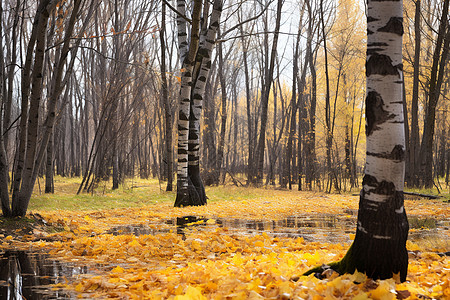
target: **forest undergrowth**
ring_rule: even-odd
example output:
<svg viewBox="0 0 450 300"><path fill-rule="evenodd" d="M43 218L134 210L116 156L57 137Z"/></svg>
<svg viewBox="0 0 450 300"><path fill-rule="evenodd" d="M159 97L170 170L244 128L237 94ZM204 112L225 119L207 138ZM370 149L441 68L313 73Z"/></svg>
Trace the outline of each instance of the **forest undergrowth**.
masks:
<svg viewBox="0 0 450 300"><path fill-rule="evenodd" d="M93 210L81 205L80 209L61 209L57 206L44 211L38 203L41 196L37 195L29 218L40 219L39 226L26 233L18 231L1 234L0 251L7 249L31 249L48 253L55 259L89 267L90 273L77 276L53 287L55 289L66 289L78 298L137 299L354 299L450 299L450 232L449 224L450 216L449 204L443 200L406 199L405 206L413 225L409 235L423 237L408 241L409 267L407 282L399 283L393 279L372 281L359 273L340 276L332 272L325 272L320 279L313 275L301 276L304 272L315 266L339 260L345 255L353 237L355 219L359 200L357 196L278 190L237 188L228 186L208 188L209 204L203 207L174 208L171 199L172 193L160 192L156 182L146 184L153 193L125 195L124 190L102 195L110 200L104 209L95 205ZM324 216L336 218L336 222L330 225L330 235L323 227L312 234L296 227L300 217L307 220L319 220ZM135 201L128 208L117 198L121 196ZM430 226L427 220L438 220L445 226ZM277 232L275 224L288 228L290 232ZM59 199L57 193L44 200ZM117 199L119 208L111 208ZM342 233L335 238L336 229Z"/></svg>

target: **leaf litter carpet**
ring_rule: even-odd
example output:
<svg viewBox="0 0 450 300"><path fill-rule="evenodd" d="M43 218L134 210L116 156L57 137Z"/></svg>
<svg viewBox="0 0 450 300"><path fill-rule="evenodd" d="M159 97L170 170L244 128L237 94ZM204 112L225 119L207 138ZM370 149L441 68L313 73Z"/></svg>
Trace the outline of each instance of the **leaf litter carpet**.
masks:
<svg viewBox="0 0 450 300"><path fill-rule="evenodd" d="M267 190L260 198L242 200L238 197L227 201L212 201L205 207L172 208L172 203L164 202L137 208L96 211L67 211L37 212L44 218L47 225L61 229L55 233L36 230L32 236L25 236L19 239L12 236L2 237L1 248L25 248L45 251L56 259L89 267L91 273L78 276L63 284L55 285L55 289L69 289L75 298L92 299L311 299L378 299L382 300L401 299L450 299L450 258L448 254L450 242L449 226L450 212L448 203L436 200L405 200L408 215L419 220L443 220L441 228L429 228L419 225L410 230L410 235L419 237L408 242L409 264L407 283L398 283L393 279L373 281L360 273L341 275L327 271L321 280L312 275L302 276L304 272L315 266L339 260L344 256L351 242L359 199L355 196ZM340 217L334 224L342 234L332 240L326 233L328 229L310 228L312 234L302 235L302 231L295 227L290 231L276 232L274 224L300 216L313 219L324 215ZM350 230L340 229L339 223L350 220ZM226 225L245 220L244 225L238 228Z"/></svg>

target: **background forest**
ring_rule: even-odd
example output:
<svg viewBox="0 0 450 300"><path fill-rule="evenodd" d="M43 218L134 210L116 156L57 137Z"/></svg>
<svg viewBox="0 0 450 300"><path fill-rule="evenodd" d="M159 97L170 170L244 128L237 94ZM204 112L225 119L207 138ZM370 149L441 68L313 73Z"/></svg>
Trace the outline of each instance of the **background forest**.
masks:
<svg viewBox="0 0 450 300"><path fill-rule="evenodd" d="M177 120L183 68L179 58L177 22L180 18L175 1L88 0L42 1L1 0L0 15L1 36L0 71L1 113L0 180L3 209L9 196L13 199L13 214L24 215L37 177L45 176L45 192L53 192L53 175L83 177L78 192L91 192L103 181L112 179L113 190L126 179L138 176L142 178L155 177L167 182L167 189L171 191L176 167ZM225 1L211 58L211 68L206 81L201 123L200 152L200 172L205 185L220 184L229 179L236 185L275 185L284 188L312 189L341 192L358 187L363 169L365 143L364 122L366 35L366 18L364 2L351 0L330 1L316 0L282 1ZM404 0L404 99L407 154L406 180L409 187L434 187L439 190L448 185L450 164L448 111L450 90L449 52L450 34L448 9L442 0ZM205 2L200 25L206 29L213 3ZM191 23L193 8L188 0L184 18Z"/></svg>

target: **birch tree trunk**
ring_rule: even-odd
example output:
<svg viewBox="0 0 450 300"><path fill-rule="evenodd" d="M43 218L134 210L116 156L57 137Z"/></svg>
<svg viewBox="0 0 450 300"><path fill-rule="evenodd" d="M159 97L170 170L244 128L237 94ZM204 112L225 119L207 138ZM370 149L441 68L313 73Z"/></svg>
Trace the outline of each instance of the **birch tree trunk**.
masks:
<svg viewBox="0 0 450 300"><path fill-rule="evenodd" d="M356 269L361 272L365 272L370 278L390 278L399 273L401 282L406 280L408 261L408 255L406 249L406 243L409 226L404 207L403 190L404 185L405 151L402 86L403 73L402 68L402 40L403 30L402 1L382 1L368 0L368 36L366 69L367 83L366 112L366 132L367 142L365 172L360 200L356 236L353 244L342 262L347 272Z"/></svg>
<svg viewBox="0 0 450 300"><path fill-rule="evenodd" d="M191 34L191 39L189 45L187 41L186 21L179 14L177 17L178 39L180 60L182 64L181 86L180 93L180 99L178 119L178 136L177 187L177 194L175 202L175 206L183 206L192 205L189 192L188 161L188 143L189 125L192 79L192 75L199 42L200 19L202 2L201 0L195 0L193 6ZM184 15L185 11L185 0L177 0L177 6L178 12ZM200 205L200 203L196 203L193 205Z"/></svg>
<svg viewBox="0 0 450 300"><path fill-rule="evenodd" d="M215 41L222 9L222 0L215 0L213 4L213 10L211 14L209 27L200 36L200 18L202 5L202 1L194 1L191 34L191 39L187 53L183 62L183 72L181 80L180 107L178 129L178 152L177 197L175 203L176 207L183 206L202 205L206 205L206 196L200 174L199 158L200 135L200 121L207 78L211 67L211 54ZM180 49L183 50L181 46L185 44L185 37L184 26L180 26L182 22L177 22L180 27L178 32ZM178 9L185 5L177 4ZM181 51L180 58L185 57ZM207 11L207 4L205 8Z"/></svg>
<svg viewBox="0 0 450 300"><path fill-rule="evenodd" d="M355 240L343 260L330 266L340 273L353 273L355 269L374 279L382 279L391 278L396 274L402 282L406 280L408 261L406 242L409 227L404 206L403 197L405 158L404 123L403 117L402 86L403 73L402 68L402 37L403 33L402 10L402 1L386 1L368 0L368 38L366 70L367 82L366 113L366 126L367 146L365 172L363 187L361 191Z"/></svg>

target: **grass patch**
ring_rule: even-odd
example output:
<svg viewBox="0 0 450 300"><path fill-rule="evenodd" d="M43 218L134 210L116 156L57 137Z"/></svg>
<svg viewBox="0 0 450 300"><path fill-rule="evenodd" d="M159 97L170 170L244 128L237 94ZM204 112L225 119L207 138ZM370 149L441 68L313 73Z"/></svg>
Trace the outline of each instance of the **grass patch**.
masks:
<svg viewBox="0 0 450 300"><path fill-rule="evenodd" d="M116 190L111 189L112 184L108 182L103 183L92 193L84 193L76 194L82 178L66 178L58 176L55 179L55 194L46 194L41 191L37 185L30 202L29 210L91 210L108 209L130 207L139 207L163 201L171 201L175 199L175 192L167 192L162 189L166 186L159 185L158 181L153 179L147 180L135 179L131 180L127 180Z"/></svg>
<svg viewBox="0 0 450 300"><path fill-rule="evenodd" d="M112 182L101 182L94 193L80 193L78 196L76 193L82 180L80 177L70 178L55 176L55 194L43 194L42 177L36 186L29 207L30 211L78 210L82 211L134 207L141 207L163 202L171 203L175 202L176 192L165 192L166 182L161 182L156 179L150 179L146 180L137 178L131 179L126 179L124 183L116 190L111 190ZM223 185L206 187L206 193L209 203L213 203L223 201L249 201L255 199L263 199L270 202L287 197L295 197L298 193L296 189L290 190L281 190L269 186L261 188L249 187L237 187L231 184L224 186ZM439 201L450 201L450 194L448 190L445 190L440 194L434 189L404 189L408 191L425 194L439 195ZM340 194L344 196L351 192Z"/></svg>
<svg viewBox="0 0 450 300"><path fill-rule="evenodd" d="M55 194L44 194L43 187L37 184L30 202L29 207L29 211L82 210L80 211L134 207L141 207L161 202L175 202L176 192L165 192L166 182L160 182L156 179L128 179L116 190L111 190L112 182L102 182L93 193L84 193L76 194L79 186L82 180L80 177L70 178L56 176L54 184L55 188ZM223 200L240 201L248 200L262 197L267 194L267 189L230 186L214 186L205 188L209 203Z"/></svg>

